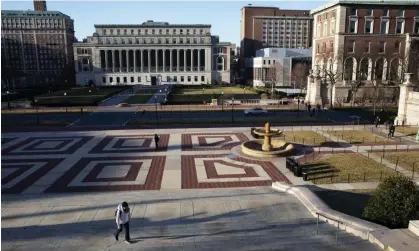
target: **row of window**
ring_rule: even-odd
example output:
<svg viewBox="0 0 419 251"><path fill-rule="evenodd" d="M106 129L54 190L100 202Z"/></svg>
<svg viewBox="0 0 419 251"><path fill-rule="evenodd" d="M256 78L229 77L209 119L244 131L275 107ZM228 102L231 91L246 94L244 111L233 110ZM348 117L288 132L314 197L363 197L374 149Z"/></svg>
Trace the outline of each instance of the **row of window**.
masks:
<svg viewBox="0 0 419 251"><path fill-rule="evenodd" d="M120 35L125 34L123 35L128 35L128 32L130 35L151 34L161 34L159 35L166 34L178 34L184 34L184 29L136 29L138 30L133 29L127 30L129 29L112 29L106 30L108 29L103 29L103 35ZM204 30L200 28L199 33L198 33L198 29L185 29L185 34L191 34L189 33L195 34L204 34ZM172 32L169 31L172 30Z"/></svg>
<svg viewBox="0 0 419 251"><path fill-rule="evenodd" d="M270 24L273 25L280 25L278 24L285 25L285 24L289 25L294 24L292 25L301 24L308 24L309 20L289 20L289 19L285 21L284 19L280 20L276 20L270 19L272 20L263 20L263 25L265 26Z"/></svg>
<svg viewBox="0 0 419 251"><path fill-rule="evenodd" d="M103 84L110 83L136 83L135 81L135 77L131 76L132 77L102 77L102 82ZM163 76L162 77L162 81L169 82L178 82L178 79L182 82L192 82L192 76L187 76L185 79L185 76L181 76L178 78L178 76L167 76L165 80ZM197 81L205 82L205 76L201 76L199 81L199 76L193 76L193 82L199 82ZM140 75L137 78L137 83L141 83L143 79L145 82L149 82L152 80L147 77L146 77L142 79Z"/></svg>
<svg viewBox="0 0 419 251"><path fill-rule="evenodd" d="M167 38L163 39L164 38L136 38L134 39L130 38L122 39L124 38L116 39L118 38L112 39L113 38L104 39L100 38L99 40L99 44L197 44L201 44L205 43L205 39L203 38L192 38L194 39L189 38L183 39L185 38L170 38L172 39Z"/></svg>
<svg viewBox="0 0 419 251"><path fill-rule="evenodd" d="M380 30L378 31L374 31L374 20L365 20L364 34L365 33L377 33L388 34L394 32L389 29L390 20L381 20L380 26ZM402 19L396 21L396 25L394 31L395 34L401 34L405 33L405 21ZM349 33L358 33L358 20L356 19L350 19L349 29ZM414 33L419 33L419 20L416 20L414 27Z"/></svg>
<svg viewBox="0 0 419 251"><path fill-rule="evenodd" d="M333 51L334 43L332 42L331 41L328 48L326 42L322 42L322 47L320 47L320 42L317 46L317 54L322 53L326 53L331 52ZM355 41L351 39L348 43L347 52L350 53L355 53ZM385 53L386 51L387 46L387 42L381 41L380 40L379 53ZM366 53L370 53L371 51L371 41L364 41L364 52ZM400 44L402 44L398 41L396 41L393 46L395 53L399 52L400 48L401 48Z"/></svg>
<svg viewBox="0 0 419 251"><path fill-rule="evenodd" d="M377 14L377 16L381 14L384 17L389 17L390 15L390 10L388 9L379 10L367 9L366 12L366 16L374 16L374 14ZM397 11L397 16L400 17L404 17L405 13L405 10L401 8L400 7ZM350 15L353 16L358 16L358 9L356 8L351 8L350 11ZM416 16L419 16L419 10L416 10ZM379 13L374 13L374 12L378 12Z"/></svg>

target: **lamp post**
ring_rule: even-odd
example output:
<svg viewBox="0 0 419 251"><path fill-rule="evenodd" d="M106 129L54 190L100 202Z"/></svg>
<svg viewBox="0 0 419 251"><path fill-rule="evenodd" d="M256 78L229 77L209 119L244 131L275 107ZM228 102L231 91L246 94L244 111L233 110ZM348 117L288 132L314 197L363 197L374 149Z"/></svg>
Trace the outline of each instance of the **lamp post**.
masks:
<svg viewBox="0 0 419 251"><path fill-rule="evenodd" d="M224 92L220 93L222 94L221 97L222 111L223 113L224 111L224 110L223 106L224 108L223 99Z"/></svg>
<svg viewBox="0 0 419 251"><path fill-rule="evenodd" d="M299 115L300 107L299 109L300 103L300 99L298 95L298 99L297 104L298 104L297 111L297 117L299 117Z"/></svg>
<svg viewBox="0 0 419 251"><path fill-rule="evenodd" d="M155 115L156 119L157 127L159 126L158 111L157 106L157 96L154 96L155 104Z"/></svg>
<svg viewBox="0 0 419 251"><path fill-rule="evenodd" d="M232 107L232 123L234 123L234 96L232 99L232 105L231 103Z"/></svg>
<svg viewBox="0 0 419 251"><path fill-rule="evenodd" d="M39 114L38 107L37 102L38 102L36 98L34 101L36 110L37 118L37 123L39 126L40 122Z"/></svg>
<svg viewBox="0 0 419 251"><path fill-rule="evenodd" d="M64 93L65 101L66 112L68 112L67 105L67 97L66 99L67 93L66 92Z"/></svg>
<svg viewBox="0 0 419 251"><path fill-rule="evenodd" d="M10 99L9 95L9 91L6 91L7 101L8 99L7 103L8 101L8 109L11 110Z"/></svg>

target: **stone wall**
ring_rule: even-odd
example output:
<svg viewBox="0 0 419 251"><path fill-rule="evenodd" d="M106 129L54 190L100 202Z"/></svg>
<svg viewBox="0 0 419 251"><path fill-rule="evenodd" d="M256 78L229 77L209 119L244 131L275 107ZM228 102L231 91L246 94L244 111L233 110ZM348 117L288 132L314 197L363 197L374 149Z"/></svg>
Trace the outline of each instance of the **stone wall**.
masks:
<svg viewBox="0 0 419 251"><path fill-rule="evenodd" d="M413 92L413 86L411 82L411 73L406 73L405 76L406 81L400 86L400 95L399 100L398 115L395 120L395 125L419 125L419 92Z"/></svg>

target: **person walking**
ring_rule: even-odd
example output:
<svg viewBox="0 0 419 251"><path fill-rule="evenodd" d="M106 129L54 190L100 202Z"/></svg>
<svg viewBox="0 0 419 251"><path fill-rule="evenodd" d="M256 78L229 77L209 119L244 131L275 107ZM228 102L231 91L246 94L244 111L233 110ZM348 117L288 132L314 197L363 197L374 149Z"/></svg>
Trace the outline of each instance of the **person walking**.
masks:
<svg viewBox="0 0 419 251"><path fill-rule="evenodd" d="M389 129L388 138L392 137L393 138L394 138L395 126L396 125L392 124Z"/></svg>
<svg viewBox="0 0 419 251"><path fill-rule="evenodd" d="M158 143L160 139L158 135L156 133L154 136L155 144L155 148L157 151L158 147Z"/></svg>
<svg viewBox="0 0 419 251"><path fill-rule="evenodd" d="M123 228L125 229L125 241L127 244L131 244L130 238L129 225L130 220L131 216L130 209L127 202L123 201L120 205L119 204L115 213L117 226L117 230L114 234L116 241L118 241L119 234L121 233Z"/></svg>
<svg viewBox="0 0 419 251"><path fill-rule="evenodd" d="M378 115L375 120L375 127L378 127L378 125L380 121L380 119Z"/></svg>

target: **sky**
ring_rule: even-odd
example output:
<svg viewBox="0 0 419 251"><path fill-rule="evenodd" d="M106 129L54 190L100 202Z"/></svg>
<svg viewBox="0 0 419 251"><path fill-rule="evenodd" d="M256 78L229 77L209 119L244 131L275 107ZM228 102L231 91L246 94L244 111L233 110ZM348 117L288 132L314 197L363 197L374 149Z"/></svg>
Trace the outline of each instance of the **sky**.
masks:
<svg viewBox="0 0 419 251"><path fill-rule="evenodd" d="M330 1L301 1L297 0L289 1L181 1L87 1L75 0L69 1L47 0L47 9L59 11L69 16L74 20L75 28L75 36L80 40L93 34L94 30L94 24L140 24L148 20L161 21L168 22L172 24L208 24L212 25L211 30L212 35L218 35L221 41L236 43L236 45L240 45L240 9L250 3L254 6L261 6L278 7L282 9L305 9L310 10L319 7L328 3ZM33 10L33 2L25 0L1 0L1 10Z"/></svg>

